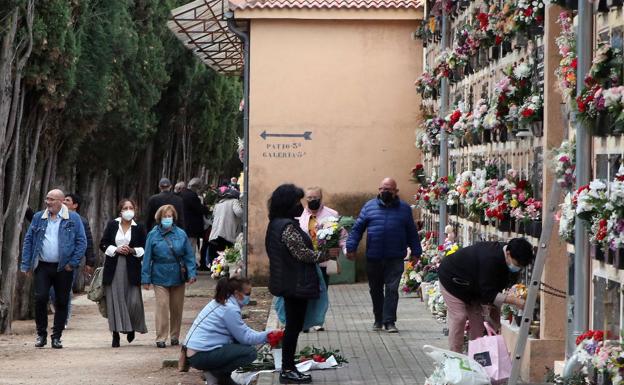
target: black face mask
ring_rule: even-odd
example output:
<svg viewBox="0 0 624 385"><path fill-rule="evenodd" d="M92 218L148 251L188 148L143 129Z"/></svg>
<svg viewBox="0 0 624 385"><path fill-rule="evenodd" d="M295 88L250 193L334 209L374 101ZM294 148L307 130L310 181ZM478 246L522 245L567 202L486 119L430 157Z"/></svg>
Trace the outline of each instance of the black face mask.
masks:
<svg viewBox="0 0 624 385"><path fill-rule="evenodd" d="M311 210L317 210L320 208L321 204L321 200L319 199L316 199L308 201L308 208Z"/></svg>
<svg viewBox="0 0 624 385"><path fill-rule="evenodd" d="M387 204L391 203L394 199L394 196L392 192L388 191L382 191L379 195L380 199L386 204Z"/></svg>
<svg viewBox="0 0 624 385"><path fill-rule="evenodd" d="M302 204L301 203L297 203L290 211L290 217L295 218L300 217L302 214L304 210L304 208Z"/></svg>

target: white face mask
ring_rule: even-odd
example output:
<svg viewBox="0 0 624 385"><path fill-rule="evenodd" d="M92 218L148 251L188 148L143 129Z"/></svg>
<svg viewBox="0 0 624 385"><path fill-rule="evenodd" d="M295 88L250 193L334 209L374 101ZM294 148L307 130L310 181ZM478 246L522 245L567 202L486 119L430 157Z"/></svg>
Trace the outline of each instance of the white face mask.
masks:
<svg viewBox="0 0 624 385"><path fill-rule="evenodd" d="M135 214L134 211L135 210L125 210L127 211L123 211L121 216L124 220L129 221L133 219Z"/></svg>

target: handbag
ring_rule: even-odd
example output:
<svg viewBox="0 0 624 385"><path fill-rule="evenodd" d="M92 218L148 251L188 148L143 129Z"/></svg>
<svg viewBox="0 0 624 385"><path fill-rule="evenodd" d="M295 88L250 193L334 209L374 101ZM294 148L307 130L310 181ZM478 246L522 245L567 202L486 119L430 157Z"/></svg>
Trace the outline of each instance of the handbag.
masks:
<svg viewBox="0 0 624 385"><path fill-rule="evenodd" d="M497 335L487 322L484 323L488 335L469 342L468 355L483 367L493 383L498 383L508 379L511 374L512 364L508 350L502 335Z"/></svg>
<svg viewBox="0 0 624 385"><path fill-rule="evenodd" d="M105 290L103 284L103 267L99 267L94 271L93 277L89 286L89 290L87 294L88 299L94 302L100 302L104 298L105 294Z"/></svg>
<svg viewBox="0 0 624 385"><path fill-rule="evenodd" d="M216 306L201 319L195 326L186 339L185 343L181 345L178 362L178 370L181 372L188 372L190 368L190 363L187 356L187 348L186 344L193 334L199 325L211 314L216 310L217 306Z"/></svg>
<svg viewBox="0 0 624 385"><path fill-rule="evenodd" d="M163 237L164 239L168 245L169 249L172 254L176 259L180 269L180 277L183 283L188 281L189 280L188 271L184 262L181 258L181 256L178 256L175 252L172 244L170 240L164 236Z"/></svg>

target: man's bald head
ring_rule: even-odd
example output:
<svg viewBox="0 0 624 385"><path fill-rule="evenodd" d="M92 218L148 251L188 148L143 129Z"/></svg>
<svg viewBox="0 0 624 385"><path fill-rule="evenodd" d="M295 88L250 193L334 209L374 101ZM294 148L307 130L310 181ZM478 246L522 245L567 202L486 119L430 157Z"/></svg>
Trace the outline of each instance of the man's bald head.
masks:
<svg viewBox="0 0 624 385"><path fill-rule="evenodd" d="M63 191L59 189L53 189L47 193L45 201L46 207L50 213L55 215L60 212L61 208L62 208L63 202L65 195Z"/></svg>
<svg viewBox="0 0 624 385"><path fill-rule="evenodd" d="M395 201L399 190L398 190L396 181L393 178L387 177L381 181L379 188L379 198L387 205Z"/></svg>
<svg viewBox="0 0 624 385"><path fill-rule="evenodd" d="M397 189L397 185L396 181L393 178L387 177L383 179L380 184L380 187L385 187L383 186L394 188L392 189Z"/></svg>

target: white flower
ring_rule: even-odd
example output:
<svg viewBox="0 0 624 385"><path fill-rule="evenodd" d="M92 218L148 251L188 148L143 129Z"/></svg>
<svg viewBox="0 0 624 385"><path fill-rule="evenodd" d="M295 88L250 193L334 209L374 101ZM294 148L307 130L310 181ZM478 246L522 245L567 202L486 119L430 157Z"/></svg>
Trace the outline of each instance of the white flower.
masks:
<svg viewBox="0 0 624 385"><path fill-rule="evenodd" d="M528 78L531 74L531 68L525 63L521 63L513 69L513 72L514 76L518 79L523 79Z"/></svg>

